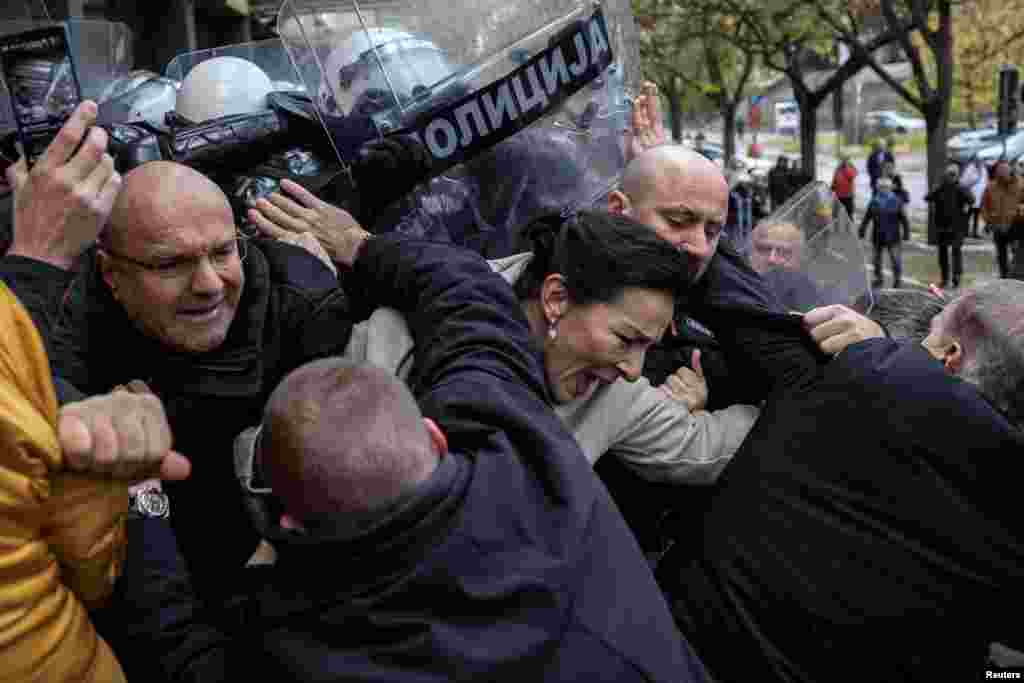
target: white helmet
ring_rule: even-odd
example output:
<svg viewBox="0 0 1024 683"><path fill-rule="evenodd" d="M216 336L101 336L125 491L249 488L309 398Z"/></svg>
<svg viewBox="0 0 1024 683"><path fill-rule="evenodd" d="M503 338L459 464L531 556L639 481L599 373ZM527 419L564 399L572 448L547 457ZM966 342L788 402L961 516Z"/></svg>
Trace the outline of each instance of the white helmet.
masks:
<svg viewBox="0 0 1024 683"><path fill-rule="evenodd" d="M193 123L200 123L224 116L256 112L268 108L267 95L274 90L271 81L265 72L250 61L241 58L224 56L203 61L191 70L183 81L177 97L176 114Z"/></svg>
<svg viewBox="0 0 1024 683"><path fill-rule="evenodd" d="M325 77L320 86L318 96L320 110L334 115L346 115L353 113L372 114L429 93L434 86L451 75L453 70L441 50L433 43L403 31L387 28L372 28L367 31L359 31L352 34L330 53L324 67Z"/></svg>

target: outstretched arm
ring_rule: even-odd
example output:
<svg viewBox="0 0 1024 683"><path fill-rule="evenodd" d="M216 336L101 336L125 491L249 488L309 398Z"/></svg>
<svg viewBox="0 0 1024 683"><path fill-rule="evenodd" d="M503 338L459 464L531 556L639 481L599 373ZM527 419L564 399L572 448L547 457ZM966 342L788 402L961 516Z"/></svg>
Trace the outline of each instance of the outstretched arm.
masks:
<svg viewBox="0 0 1024 683"><path fill-rule="evenodd" d="M374 305L394 308L405 314L418 350L417 365L409 384L441 418L452 419L459 414L477 414L472 397L458 388L463 384L493 385L515 393L553 416L548 405L550 399L540 354L534 345L527 320L511 287L478 254L443 244L388 235L367 240L361 248L346 286L352 298L372 301ZM514 407L493 405L488 408L500 422L500 416L510 417Z"/></svg>

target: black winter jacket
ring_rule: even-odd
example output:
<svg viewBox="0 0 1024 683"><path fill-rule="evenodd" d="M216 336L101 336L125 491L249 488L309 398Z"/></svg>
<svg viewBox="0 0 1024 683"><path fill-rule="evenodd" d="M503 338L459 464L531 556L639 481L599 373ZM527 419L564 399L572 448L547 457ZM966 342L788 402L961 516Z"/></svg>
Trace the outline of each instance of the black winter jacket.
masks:
<svg viewBox="0 0 1024 683"><path fill-rule="evenodd" d="M258 543L244 510L233 470L232 443L239 432L260 422L266 398L285 374L309 360L343 353L352 327L346 297L329 270L305 250L281 242L255 240L244 263L245 284L236 315L224 344L213 352L201 355L172 353L136 329L101 278L92 252L83 256L78 276L41 262L17 257L0 258L0 274L31 312L48 347L54 374L75 389L62 391L64 400L103 393L131 380L142 378L163 401L172 429L175 448L191 460L193 469L189 480L164 484L171 498L174 524L186 558L201 587L219 591L218 580L243 565Z"/></svg>
<svg viewBox="0 0 1024 683"><path fill-rule="evenodd" d="M695 532L672 547L659 566L658 575L678 622L716 678L728 681L896 681L969 680L982 678L986 644L1020 634L1011 605L1019 604L1024 573L1024 531L1017 502L1016 458L1024 451L1024 438L969 385L951 377L921 347L880 339L855 344L823 366L803 349L803 336L793 327L789 342L778 337L778 384L749 436L724 472ZM742 295L732 310L701 318L722 335L749 336ZM749 278L737 268L712 274L742 290Z"/></svg>
<svg viewBox="0 0 1024 683"><path fill-rule="evenodd" d="M925 201L934 203L935 213L936 229L939 234L945 236L962 238L966 236L968 229L968 215L974 204L973 195L959 184L957 180L943 182L924 197Z"/></svg>
<svg viewBox="0 0 1024 683"><path fill-rule="evenodd" d="M129 558L121 585L122 597L136 612L134 646L171 680L233 681L254 670L270 681L704 681L704 669L680 637L636 543L572 437L551 408L542 359L513 290L476 254L441 244L388 235L370 240L362 250L350 279L355 292L374 292L374 303L402 310L422 355L413 380L424 415L433 418L447 434L451 451L406 509L368 532L346 537L276 535L278 565L249 575L250 595L237 617L216 624L199 610L165 525L153 521L134 526L131 546L146 552Z"/></svg>

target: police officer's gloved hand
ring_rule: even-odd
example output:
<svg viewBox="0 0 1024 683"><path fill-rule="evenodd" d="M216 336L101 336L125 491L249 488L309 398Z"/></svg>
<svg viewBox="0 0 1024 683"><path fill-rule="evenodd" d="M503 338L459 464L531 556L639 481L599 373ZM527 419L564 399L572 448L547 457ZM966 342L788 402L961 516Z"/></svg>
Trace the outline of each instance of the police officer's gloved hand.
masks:
<svg viewBox="0 0 1024 683"><path fill-rule="evenodd" d="M352 165L352 172L359 192L359 211L358 220L365 225L373 224L377 214L389 205L407 195L415 186L429 178L432 166L430 154L424 145L411 135L397 135L369 142L360 149L358 157Z"/></svg>

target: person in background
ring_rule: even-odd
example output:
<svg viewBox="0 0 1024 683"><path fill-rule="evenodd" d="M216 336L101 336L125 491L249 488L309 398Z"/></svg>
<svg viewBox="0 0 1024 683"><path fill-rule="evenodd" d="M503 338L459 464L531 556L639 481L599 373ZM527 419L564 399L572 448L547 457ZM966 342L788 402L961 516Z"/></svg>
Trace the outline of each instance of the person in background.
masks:
<svg viewBox="0 0 1024 683"><path fill-rule="evenodd" d="M879 137L874 144L872 151L867 160L867 169L870 181L872 195L876 192L878 180L884 175L884 170L885 164L889 163L894 164L894 158L885 139Z"/></svg>
<svg viewBox="0 0 1024 683"><path fill-rule="evenodd" d="M909 192L906 189L903 180L902 175L897 172L895 166L895 162L887 162L883 167L882 177L889 178L892 182L892 191L896 193L903 200L905 205L909 204L910 198Z"/></svg>
<svg viewBox="0 0 1024 683"><path fill-rule="evenodd" d="M938 240L938 255L942 281L940 286L944 289L949 286L950 278L949 253L952 249L952 288L959 288L963 270L962 257L962 244L967 232L967 224L970 211L974 201L972 195L959 183L959 170L956 164L949 164L942 183L924 197L925 201L933 203L936 229Z"/></svg>
<svg viewBox="0 0 1024 683"><path fill-rule="evenodd" d="M1005 159L1000 159L995 166L992 179L989 183L983 196L981 212L986 224L985 231L992 233L995 246L999 278L1009 277L1009 248L1012 242L1012 231L1013 225L1019 214L1022 197L1022 181L1012 176L1009 162Z"/></svg>
<svg viewBox="0 0 1024 683"><path fill-rule="evenodd" d="M839 203L845 208L852 222L854 220L855 204L855 180L858 173L856 167L852 164L848 155L844 155L834 173L831 188Z"/></svg>
<svg viewBox="0 0 1024 683"><path fill-rule="evenodd" d="M981 212L982 201L989 179L989 175L987 166L976 153L972 157L964 166L960 173L959 181L961 186L972 194L973 202L968 219L970 237L979 238L979 219Z"/></svg>
<svg viewBox="0 0 1024 683"><path fill-rule="evenodd" d="M786 197L787 201L791 197L797 194L805 187L814 181L814 176L810 173L804 170L800 164L795 161L790 165L789 174L788 192Z"/></svg>
<svg viewBox="0 0 1024 683"><path fill-rule="evenodd" d="M864 239L868 225L872 225L872 242L874 250L874 276L873 287L880 288L884 282L882 266L882 251L888 251L893 271L893 288L901 287L902 277L901 242L909 239L909 224L904 209L905 203L902 197L894 192L891 179L884 177L879 179L876 192L870 201L859 229L859 238Z"/></svg>
<svg viewBox="0 0 1024 683"><path fill-rule="evenodd" d="M777 158L775 166L770 170L767 177L768 185L768 191L771 202L771 210L776 211L783 205L790 194L791 182L788 157L782 155Z"/></svg>
<svg viewBox="0 0 1024 683"><path fill-rule="evenodd" d="M1012 164L1011 169L1011 174L1015 177L1020 179L1024 179L1024 159L1018 159Z"/></svg>
<svg viewBox="0 0 1024 683"><path fill-rule="evenodd" d="M804 232L792 222L779 222L761 221L753 231L750 258L751 265L757 273L763 274L773 269L778 268L794 271L799 270L801 266L805 242Z"/></svg>
<svg viewBox="0 0 1024 683"><path fill-rule="evenodd" d="M755 195L752 176L743 171L734 171L730 174L732 181L729 194L729 205L727 219L723 230L738 250L745 251L755 220Z"/></svg>

